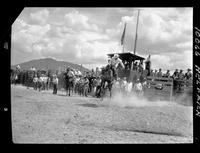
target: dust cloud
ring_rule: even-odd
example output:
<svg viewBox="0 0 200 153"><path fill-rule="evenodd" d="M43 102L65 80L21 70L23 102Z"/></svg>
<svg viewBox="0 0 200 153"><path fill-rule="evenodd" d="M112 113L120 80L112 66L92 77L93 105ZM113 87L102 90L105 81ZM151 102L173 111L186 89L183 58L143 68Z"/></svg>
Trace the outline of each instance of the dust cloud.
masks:
<svg viewBox="0 0 200 153"><path fill-rule="evenodd" d="M138 96L133 93L128 95L118 92L117 92L111 97L113 98L107 98L103 100L105 103L109 103L111 105L115 105L121 107L136 107L153 106L162 106L171 105L175 105L177 104L169 101L164 101L158 100L154 101L150 101L146 98L142 96Z"/></svg>

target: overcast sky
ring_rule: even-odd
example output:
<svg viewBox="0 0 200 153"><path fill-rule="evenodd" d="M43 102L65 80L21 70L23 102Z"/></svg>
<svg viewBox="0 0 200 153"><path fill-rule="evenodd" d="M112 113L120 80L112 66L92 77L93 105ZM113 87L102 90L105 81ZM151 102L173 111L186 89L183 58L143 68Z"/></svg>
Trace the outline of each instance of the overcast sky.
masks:
<svg viewBox="0 0 200 153"><path fill-rule="evenodd" d="M133 51L137 16L137 8L62 8L25 8L14 22L12 28L11 62L11 64L16 64L28 61L34 59L38 59L48 57L75 63L80 64L88 68L94 68L98 66L106 65L107 59L106 53L122 52L122 47L120 43L125 21L127 24L125 39L125 51ZM193 59L192 44L193 12L193 8L139 8L141 9L140 13L138 35L138 40L136 54L146 57L151 54L152 65L153 69L158 68L174 70L176 68L185 70L188 68L192 68Z"/></svg>

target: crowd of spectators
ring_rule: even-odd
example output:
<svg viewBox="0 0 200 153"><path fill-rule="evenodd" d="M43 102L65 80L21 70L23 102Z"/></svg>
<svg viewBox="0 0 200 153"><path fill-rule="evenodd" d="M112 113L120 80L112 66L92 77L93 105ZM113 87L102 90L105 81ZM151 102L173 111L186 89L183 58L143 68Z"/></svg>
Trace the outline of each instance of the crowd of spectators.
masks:
<svg viewBox="0 0 200 153"><path fill-rule="evenodd" d="M163 73L161 68L158 70L155 69L154 72L151 68L150 75L148 76L158 77L173 78L175 80L185 80L183 79L188 80L192 80L192 79L193 73L192 75L191 69L188 68L186 73L183 73L183 70L179 69L181 70L176 69L171 75L170 70L167 70L166 73Z"/></svg>

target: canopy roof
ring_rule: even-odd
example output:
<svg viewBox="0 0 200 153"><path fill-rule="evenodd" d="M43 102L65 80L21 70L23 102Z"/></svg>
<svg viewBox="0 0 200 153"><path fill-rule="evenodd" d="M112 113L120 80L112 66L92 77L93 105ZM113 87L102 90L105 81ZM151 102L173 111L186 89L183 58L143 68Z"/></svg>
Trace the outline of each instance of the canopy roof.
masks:
<svg viewBox="0 0 200 153"><path fill-rule="evenodd" d="M113 57L115 55L113 54L118 54L120 59L123 60L127 60L127 61L131 60L130 61L138 60L142 60L146 59L140 56L132 54L134 53L129 52L125 52L123 53L118 53L106 54L110 57Z"/></svg>

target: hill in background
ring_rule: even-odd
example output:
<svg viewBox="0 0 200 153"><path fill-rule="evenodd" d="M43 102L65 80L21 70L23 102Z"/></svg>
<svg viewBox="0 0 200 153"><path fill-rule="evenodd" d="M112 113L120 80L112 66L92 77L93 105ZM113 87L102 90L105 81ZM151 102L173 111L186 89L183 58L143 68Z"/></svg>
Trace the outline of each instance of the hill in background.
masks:
<svg viewBox="0 0 200 153"><path fill-rule="evenodd" d="M33 60L19 64L15 65L13 65L12 64L11 69L15 69L17 65L19 65L20 66L22 70L27 70L31 68L32 67L36 68L36 70L50 70L55 71L60 69L61 70L65 69L64 68L64 66L70 66L72 68L77 69L82 72L87 71L88 71L90 70L86 68L81 66L82 65L75 64L70 62L62 61L58 61L51 58L45 58L43 59Z"/></svg>

